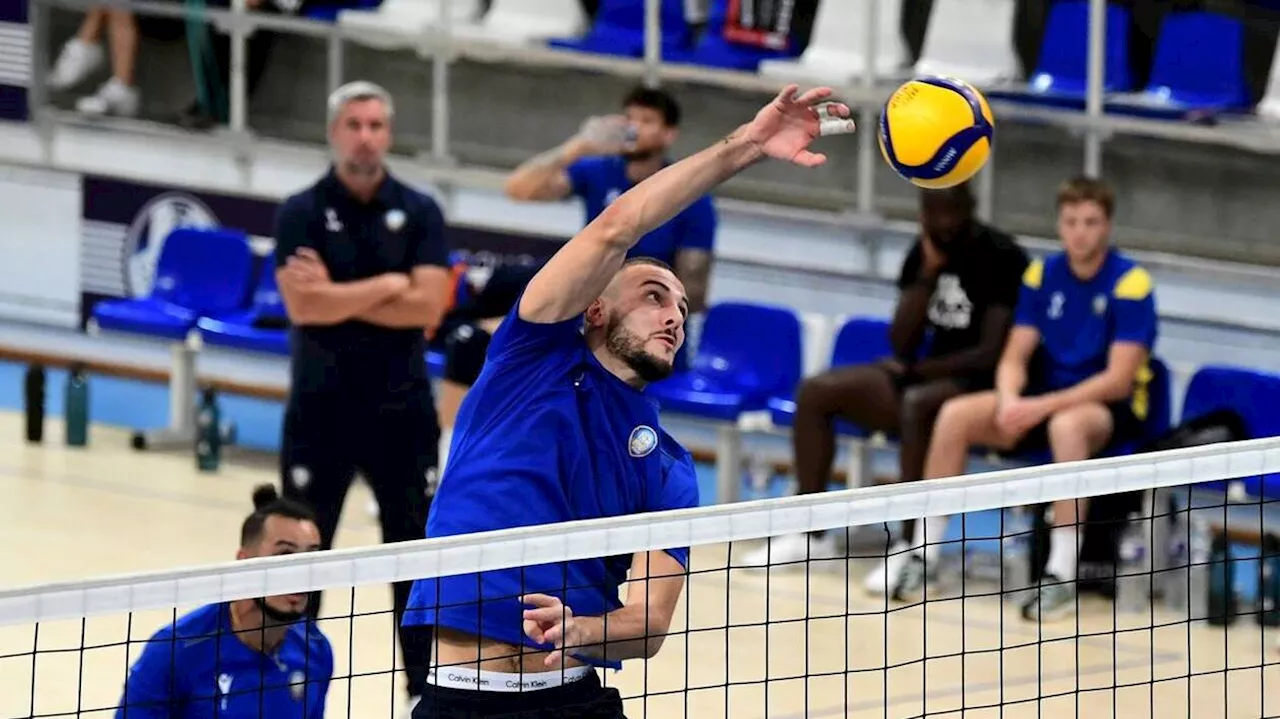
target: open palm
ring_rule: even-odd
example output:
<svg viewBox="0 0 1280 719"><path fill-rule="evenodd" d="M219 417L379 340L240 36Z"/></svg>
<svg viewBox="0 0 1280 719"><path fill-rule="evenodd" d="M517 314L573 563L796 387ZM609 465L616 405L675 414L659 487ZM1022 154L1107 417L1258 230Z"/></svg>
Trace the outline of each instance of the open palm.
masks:
<svg viewBox="0 0 1280 719"><path fill-rule="evenodd" d="M855 128L848 105L829 101L832 91L829 87L813 88L797 97L798 87L793 84L786 86L770 103L759 111L747 128L748 137L766 156L808 167L817 167L827 160L826 154L813 152L808 149L813 140L820 136L852 133Z"/></svg>

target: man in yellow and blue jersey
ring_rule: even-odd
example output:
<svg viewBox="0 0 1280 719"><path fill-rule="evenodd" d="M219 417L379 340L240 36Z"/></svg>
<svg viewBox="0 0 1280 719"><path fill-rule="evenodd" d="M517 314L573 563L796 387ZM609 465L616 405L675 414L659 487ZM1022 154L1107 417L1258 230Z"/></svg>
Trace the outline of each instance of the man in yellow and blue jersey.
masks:
<svg viewBox="0 0 1280 719"><path fill-rule="evenodd" d="M1150 273L1110 245L1114 195L1104 183L1087 177L1067 181L1057 194L1058 228L1063 250L1031 264L1025 272L1012 328L997 368L995 390L952 398L941 410L931 438L924 477L937 478L961 475L972 446L1024 451L1047 446L1055 462L1084 460L1139 438L1148 409L1149 359L1157 337L1157 316L1153 283ZM1080 537L1076 523L1084 518L1088 500L1070 499L1054 503L1049 560L1039 590L1021 607L1024 619L1054 619L1072 611ZM894 588L894 597L906 601L922 592L928 563L935 559L946 525L946 517L927 518L923 532L916 532L912 560L903 564Z"/></svg>

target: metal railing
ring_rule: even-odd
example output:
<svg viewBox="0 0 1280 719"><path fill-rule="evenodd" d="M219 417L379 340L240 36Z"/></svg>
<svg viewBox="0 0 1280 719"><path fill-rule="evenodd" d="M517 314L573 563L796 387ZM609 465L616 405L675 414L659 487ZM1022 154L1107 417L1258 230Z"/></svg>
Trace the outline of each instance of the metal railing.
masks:
<svg viewBox="0 0 1280 719"><path fill-rule="evenodd" d="M431 94L433 116L430 161L438 165L451 166L448 114L450 64L458 58L566 68L580 68L634 78L651 85L677 81L772 94L781 81L752 73L664 63L661 58L660 0L647 0L644 57L636 59L585 54L542 47L515 46L451 36L448 2L440 2L440 21L412 43L420 57L433 59ZM1085 138L1081 169L1092 176L1101 175L1104 143L1113 135L1128 135L1227 146L1265 154L1280 153L1280 127L1263 122L1238 121L1212 126L1105 114L1104 107L1106 36L1106 0L1091 0L1088 58L1088 90L1084 111L1040 107L996 100L991 103L1001 122L1026 122L1058 126L1081 134ZM30 10L34 47L31 107L45 108L47 99L40 80L48 69L48 12L52 6L82 10L105 5L130 8L139 15L172 18L191 18L196 12L231 37L229 138L244 152L250 151L245 71L247 37L258 29L325 39L328 43L327 64L328 86L334 88L343 82L345 67L344 44L359 37L335 23L247 11L244 0L233 0L230 9L188 7L145 0L31 0ZM837 95L858 112L862 127L873 127L878 110L896 85L895 78L876 77L876 32L881 8L878 0L860 3L865 10L865 71L855 84L835 87ZM859 133L856 192L851 204L858 213L872 214L878 152L872 132ZM989 162L976 181L980 215L989 218L992 205L994 162Z"/></svg>

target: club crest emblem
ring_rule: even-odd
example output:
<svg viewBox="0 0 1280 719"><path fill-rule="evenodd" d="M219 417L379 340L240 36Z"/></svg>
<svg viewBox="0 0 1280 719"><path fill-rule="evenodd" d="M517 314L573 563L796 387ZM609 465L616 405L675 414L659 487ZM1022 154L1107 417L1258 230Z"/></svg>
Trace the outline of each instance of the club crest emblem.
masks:
<svg viewBox="0 0 1280 719"><path fill-rule="evenodd" d="M647 456L657 447L658 441L657 433L650 427L646 425L642 425L636 427L631 434L628 443L628 447L630 455L638 458Z"/></svg>

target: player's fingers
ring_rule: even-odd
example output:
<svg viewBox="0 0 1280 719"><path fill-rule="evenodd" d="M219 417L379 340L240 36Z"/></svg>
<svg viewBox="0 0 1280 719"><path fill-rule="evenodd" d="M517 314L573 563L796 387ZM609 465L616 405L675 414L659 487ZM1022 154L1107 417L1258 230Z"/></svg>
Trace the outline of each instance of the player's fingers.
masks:
<svg viewBox="0 0 1280 719"><path fill-rule="evenodd" d="M783 87L775 99L775 101L784 105L791 103L798 89L798 85L791 83Z"/></svg>
<svg viewBox="0 0 1280 719"><path fill-rule="evenodd" d="M525 634L533 641L539 643L543 643L543 633L541 627L537 622L526 619L523 624Z"/></svg>
<svg viewBox="0 0 1280 719"><path fill-rule="evenodd" d="M798 153L792 160L795 164L810 168L819 166L826 162L827 158L825 154L812 152L805 150Z"/></svg>
<svg viewBox="0 0 1280 719"><path fill-rule="evenodd" d="M554 624L563 622L566 616L560 608L550 607L541 607L533 609L525 609L523 616L526 621L535 621L544 624Z"/></svg>
<svg viewBox="0 0 1280 719"><path fill-rule="evenodd" d="M543 633L543 642L559 647L564 647L564 624L556 624Z"/></svg>
<svg viewBox="0 0 1280 719"><path fill-rule="evenodd" d="M307 247L300 247L295 252L295 256L303 259L319 261L319 255L313 248Z"/></svg>
<svg viewBox="0 0 1280 719"><path fill-rule="evenodd" d="M521 603L526 604L533 605L537 607L545 607L556 606L560 604L560 600L554 597L548 595L537 593L532 593L521 596Z"/></svg>
<svg viewBox="0 0 1280 719"><path fill-rule="evenodd" d="M823 86L812 88L801 95L796 101L797 104L808 106L813 106L825 101L831 96L833 92L832 88Z"/></svg>
<svg viewBox="0 0 1280 719"><path fill-rule="evenodd" d="M560 666L562 659L562 652L558 651L549 652L544 662L548 668L554 668Z"/></svg>

